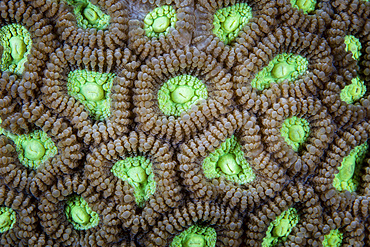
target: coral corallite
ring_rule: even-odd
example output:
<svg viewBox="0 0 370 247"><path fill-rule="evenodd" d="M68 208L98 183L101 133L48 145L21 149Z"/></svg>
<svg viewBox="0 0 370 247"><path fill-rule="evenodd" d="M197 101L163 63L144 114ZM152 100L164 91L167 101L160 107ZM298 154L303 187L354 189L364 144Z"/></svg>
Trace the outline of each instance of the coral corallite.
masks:
<svg viewBox="0 0 370 247"><path fill-rule="evenodd" d="M370 0L66 0L0 0L0 246L166 247L271 247L275 246L310 247L370 246Z"/></svg>

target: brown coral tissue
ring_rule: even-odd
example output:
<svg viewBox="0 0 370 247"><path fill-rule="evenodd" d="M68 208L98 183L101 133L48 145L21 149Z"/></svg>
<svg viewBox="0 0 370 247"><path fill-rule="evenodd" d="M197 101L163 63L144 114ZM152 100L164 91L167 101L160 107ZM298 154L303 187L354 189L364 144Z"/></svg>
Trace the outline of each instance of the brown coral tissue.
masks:
<svg viewBox="0 0 370 247"><path fill-rule="evenodd" d="M308 247L333 246L370 246L370 0L0 0L0 245L8 247L19 246L163 247L216 246Z"/></svg>

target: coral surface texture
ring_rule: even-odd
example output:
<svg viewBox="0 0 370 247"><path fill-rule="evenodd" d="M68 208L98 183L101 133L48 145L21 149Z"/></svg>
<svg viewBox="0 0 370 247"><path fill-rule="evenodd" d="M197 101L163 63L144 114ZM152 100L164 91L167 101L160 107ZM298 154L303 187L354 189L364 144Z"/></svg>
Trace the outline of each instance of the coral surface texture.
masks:
<svg viewBox="0 0 370 247"><path fill-rule="evenodd" d="M65 247L275 247L370 247L370 0L0 0L0 247Z"/></svg>

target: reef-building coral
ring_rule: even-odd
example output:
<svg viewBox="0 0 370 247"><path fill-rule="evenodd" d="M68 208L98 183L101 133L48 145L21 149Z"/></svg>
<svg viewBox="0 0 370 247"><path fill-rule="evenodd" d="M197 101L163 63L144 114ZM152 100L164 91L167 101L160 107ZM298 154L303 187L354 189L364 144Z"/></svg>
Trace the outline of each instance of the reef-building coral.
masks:
<svg viewBox="0 0 370 247"><path fill-rule="evenodd" d="M370 246L370 147L370 2L364 0L37 0L0 0L0 246L48 246L159 247L272 246L313 247Z"/></svg>

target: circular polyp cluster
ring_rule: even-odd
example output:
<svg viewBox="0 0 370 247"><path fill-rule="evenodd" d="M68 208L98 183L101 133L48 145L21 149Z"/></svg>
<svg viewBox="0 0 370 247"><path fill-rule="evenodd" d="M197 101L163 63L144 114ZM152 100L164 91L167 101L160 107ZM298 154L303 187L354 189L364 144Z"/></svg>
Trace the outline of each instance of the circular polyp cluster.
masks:
<svg viewBox="0 0 370 247"><path fill-rule="evenodd" d="M73 195L69 197L65 210L65 215L66 213L67 218L73 225L76 230L86 230L90 228L92 228L98 225L99 221L99 216L96 212L92 211L88 204L81 196Z"/></svg>
<svg viewBox="0 0 370 247"><path fill-rule="evenodd" d="M220 38L220 40L227 44L231 43L238 35L240 30L242 30L243 26L247 24L252 17L252 8L245 3L237 3L237 4L217 10L214 16L213 25L214 26L213 33Z"/></svg>
<svg viewBox="0 0 370 247"><path fill-rule="evenodd" d="M172 78L165 82L159 90L158 93L158 105L161 110L165 115L171 116L180 116L182 112L186 112L189 109L199 101L203 99L207 99L208 95L207 89L203 82L197 78L193 76L189 75L181 75Z"/></svg>
<svg viewBox="0 0 370 247"><path fill-rule="evenodd" d="M177 20L176 13L175 9L172 6L168 5L164 5L154 9L154 10L147 14L144 20L144 29L146 33L146 35L150 38L155 37L159 37L160 34L165 35L166 35L171 27L174 28Z"/></svg>
<svg viewBox="0 0 370 247"><path fill-rule="evenodd" d="M32 45L32 40L30 34L26 28L19 24L8 24L10 25L3 26L0 30L0 43L3 48L3 52L1 57L0 66L1 71L9 71L18 74L22 74L24 69L24 65L27 60L27 56L30 52Z"/></svg>

